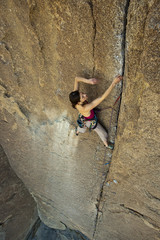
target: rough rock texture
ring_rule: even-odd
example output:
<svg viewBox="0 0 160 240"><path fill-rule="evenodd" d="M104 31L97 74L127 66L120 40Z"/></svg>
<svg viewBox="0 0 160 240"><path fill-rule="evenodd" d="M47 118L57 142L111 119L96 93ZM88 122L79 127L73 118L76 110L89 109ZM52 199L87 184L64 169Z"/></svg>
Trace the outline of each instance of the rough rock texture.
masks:
<svg viewBox="0 0 160 240"><path fill-rule="evenodd" d="M36 205L33 199L26 188L22 182L15 174L9 165L7 157L4 152L0 144L0 202L0 240L21 240L25 238L33 225L37 218L37 214Z"/></svg>
<svg viewBox="0 0 160 240"><path fill-rule="evenodd" d="M160 178L159 174L160 166L159 160L160 146L160 141L159 136L160 130L159 126L160 100L159 95L160 91L159 58L160 51L159 46L160 29L159 18L160 3L157 1L142 1L140 4L135 1L131 1L128 12L126 34L126 52L125 79L119 120L118 123L118 135L116 141L116 147L112 159L112 163L103 192L103 196L100 207L103 214L99 219L96 234L96 239L110 239L114 240L121 239L133 239L131 240L143 239L147 240L154 239L160 239L160 184Z"/></svg>
<svg viewBox="0 0 160 240"><path fill-rule="evenodd" d="M140 2L132 1L92 1L82 0L52 1L48 0L8 1L1 0L0 55L1 76L0 81L0 141L9 159L11 165L33 195L37 203L40 218L47 225L54 228L65 229L66 224L69 228L80 231L90 238L94 238L98 240L126 239L158 239L159 219L158 155L159 151L158 140L158 96L159 92L158 71L158 47L159 25L158 21L159 5L158 1L148 1L144 0ZM74 133L74 123L76 119L76 112L72 109L68 100L68 94L72 89L75 76L96 77L102 81L97 87L82 86L82 90L88 92L92 99L101 94L110 84L115 75L124 72L125 63L125 74L117 140L111 166L104 164L111 160L111 152L105 150L103 145L95 133L89 133L76 137ZM118 102L113 113L112 123L109 127L111 109L106 108L113 104L121 91L121 86L117 86L107 100L103 102L102 107L106 109L99 114L102 122L109 130L110 139L115 140L118 107ZM107 176L107 181L117 180L118 184L111 182L108 187L105 181Z"/></svg>
<svg viewBox="0 0 160 240"><path fill-rule="evenodd" d="M26 240L61 240L89 240L88 238L81 233L77 231L74 231L70 229L66 228L65 230L61 230L50 228L43 223L38 219L38 220L35 225L32 232L29 235Z"/></svg>

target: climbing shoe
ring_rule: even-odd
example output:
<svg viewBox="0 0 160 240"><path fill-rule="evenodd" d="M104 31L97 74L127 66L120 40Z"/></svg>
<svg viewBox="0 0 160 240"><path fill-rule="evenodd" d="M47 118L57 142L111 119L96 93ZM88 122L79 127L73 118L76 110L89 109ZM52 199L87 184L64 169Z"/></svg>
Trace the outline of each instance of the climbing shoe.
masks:
<svg viewBox="0 0 160 240"><path fill-rule="evenodd" d="M107 147L109 149L113 150L114 148L114 143L110 142L109 143Z"/></svg>
<svg viewBox="0 0 160 240"><path fill-rule="evenodd" d="M77 131L77 127L75 127L75 133L77 137L79 134Z"/></svg>

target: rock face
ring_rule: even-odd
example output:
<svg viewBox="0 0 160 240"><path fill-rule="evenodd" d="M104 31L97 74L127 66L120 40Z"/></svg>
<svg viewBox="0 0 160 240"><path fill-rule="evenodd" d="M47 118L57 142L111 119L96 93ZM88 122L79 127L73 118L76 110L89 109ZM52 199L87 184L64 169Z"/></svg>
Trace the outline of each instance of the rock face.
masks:
<svg viewBox="0 0 160 240"><path fill-rule="evenodd" d="M59 230L51 228L50 228L43 223L39 220L36 222L36 226L34 227L32 232L31 232L26 240L45 240L43 239L52 240L72 240L88 240L88 238L82 234L80 232L71 230L66 227L66 229L64 230Z"/></svg>
<svg viewBox="0 0 160 240"><path fill-rule="evenodd" d="M8 240L20 240L25 239L29 231L38 217L37 214L36 205L33 199L30 195L28 191L25 187L21 180L17 177L9 165L7 157L4 152L2 147L0 145L0 184L1 182L0 189L0 239L3 240L7 239Z"/></svg>
<svg viewBox="0 0 160 240"><path fill-rule="evenodd" d="M160 213L160 207L159 168L160 170L159 157L160 142L159 135L159 108L160 104L159 95L160 86L158 69L159 67L159 43L160 29L158 23L158 16L160 8L160 4L156 1L149 2L145 1L138 3L135 1L131 1L128 12L126 34L126 44L125 79L124 83L120 114L118 124L118 133L116 141L116 147L112 158L112 162L107 179L108 187L106 184L103 190L104 194L100 205L100 209L103 214L99 219L96 234L96 239L104 239L104 235L108 239L116 240L119 239L143 239L147 240L152 239L159 239ZM116 179L117 183L112 180Z"/></svg>
<svg viewBox="0 0 160 240"><path fill-rule="evenodd" d="M160 191L158 183L159 177L158 171L159 137L158 121L159 117L159 88L158 61L159 47L158 43L159 31L158 15L159 11L159 1L153 1L103 1L72 0L62 1L41 1L37 0L19 1L1 1L0 56L1 77L0 82L0 141L9 159L11 165L33 195L38 207L39 216L47 226L64 230L66 226L81 232L91 239L103 240L126 239L158 239L159 221L159 195ZM76 112L72 109L68 100L68 93L73 90L74 76L96 77L101 80L100 85L89 87L82 84L82 91L87 91L92 99L103 93L104 89L108 88L114 76L123 73L125 74L118 126L118 132L111 164L106 165L111 159L112 152L104 149L103 145L95 133L89 133L76 137L74 133L76 118ZM102 104L103 111L99 114L100 120L109 131L109 136L111 140L115 139L119 101L115 106L111 126L109 123L112 110L108 108L114 103L121 91L121 86L117 86L109 97Z"/></svg>

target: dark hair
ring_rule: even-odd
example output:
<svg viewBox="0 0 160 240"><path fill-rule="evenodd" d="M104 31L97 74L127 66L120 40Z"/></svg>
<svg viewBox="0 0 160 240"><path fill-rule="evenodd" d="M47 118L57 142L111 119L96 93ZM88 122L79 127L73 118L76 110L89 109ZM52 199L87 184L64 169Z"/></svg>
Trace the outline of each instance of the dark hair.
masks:
<svg viewBox="0 0 160 240"><path fill-rule="evenodd" d="M80 103L80 94L78 90L74 91L69 94L69 98L72 104L72 106L74 109L76 105L79 101Z"/></svg>

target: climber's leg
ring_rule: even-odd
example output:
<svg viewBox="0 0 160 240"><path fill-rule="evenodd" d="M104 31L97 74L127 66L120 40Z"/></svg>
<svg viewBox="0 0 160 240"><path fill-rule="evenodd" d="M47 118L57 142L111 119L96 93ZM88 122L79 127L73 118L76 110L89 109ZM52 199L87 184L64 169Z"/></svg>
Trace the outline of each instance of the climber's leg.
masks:
<svg viewBox="0 0 160 240"><path fill-rule="evenodd" d="M78 135L80 133L85 133L85 132L87 128L87 127L80 128L79 125L76 129L76 135Z"/></svg>
<svg viewBox="0 0 160 240"><path fill-rule="evenodd" d="M108 140L107 142L108 135L105 129L98 123L96 128L94 130L99 136L103 142L106 147L108 147Z"/></svg>

